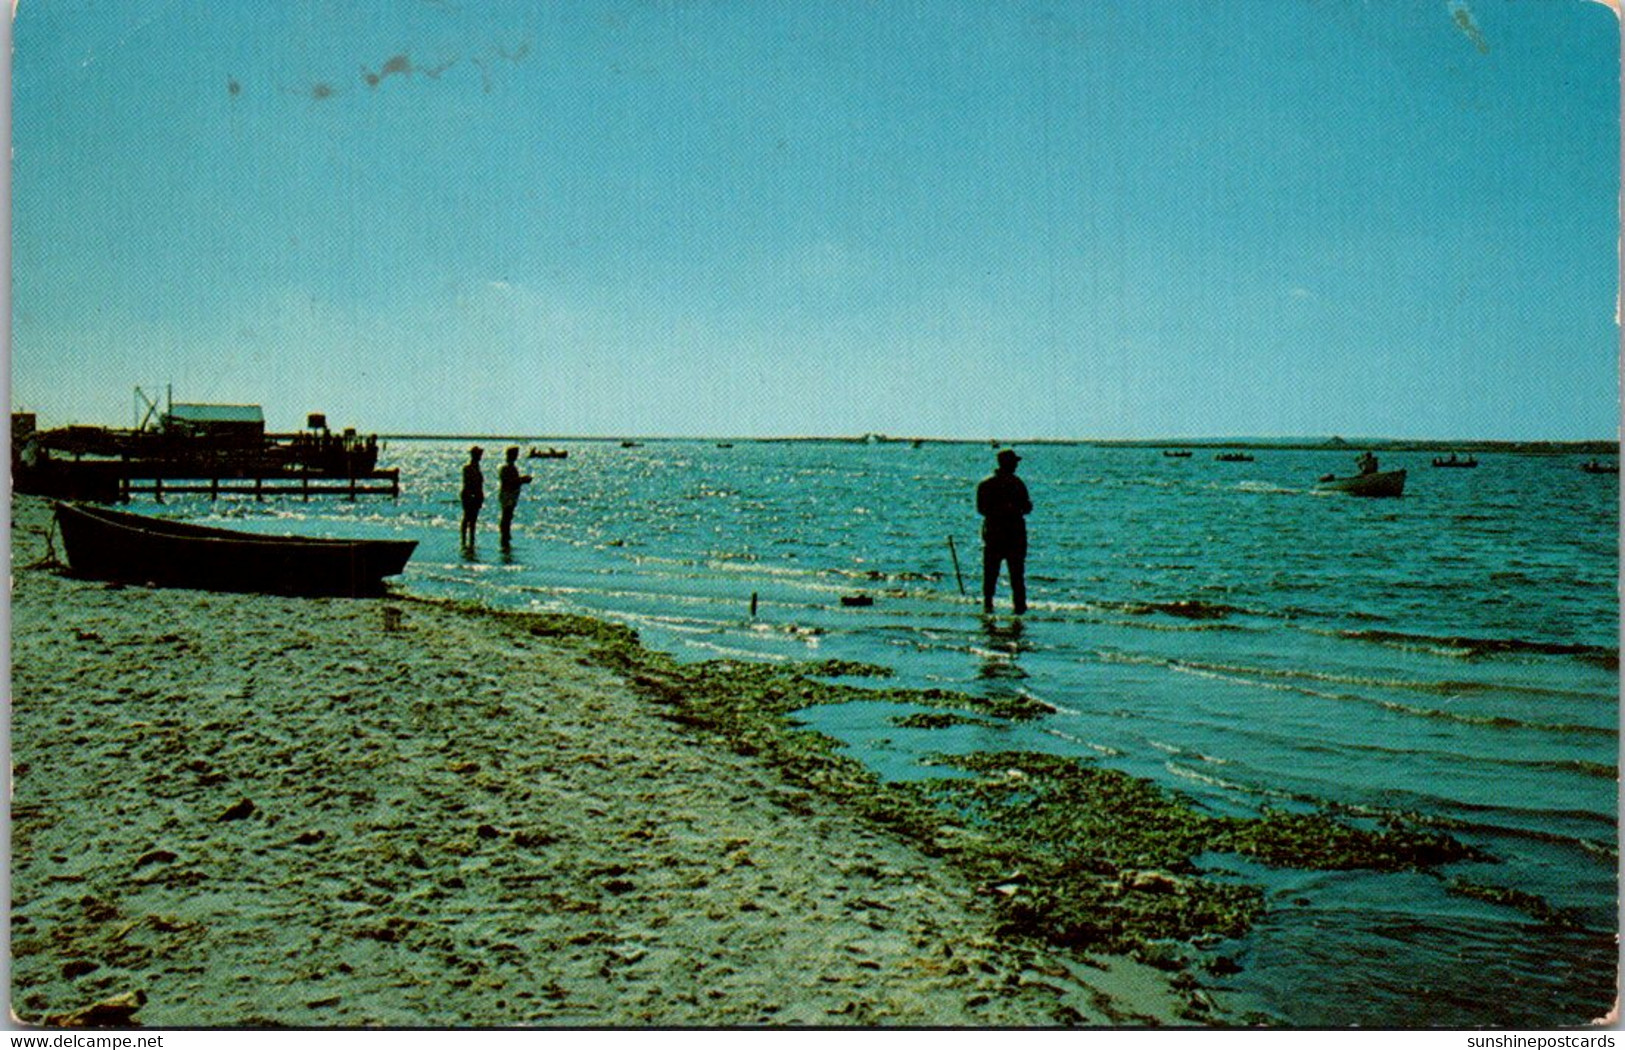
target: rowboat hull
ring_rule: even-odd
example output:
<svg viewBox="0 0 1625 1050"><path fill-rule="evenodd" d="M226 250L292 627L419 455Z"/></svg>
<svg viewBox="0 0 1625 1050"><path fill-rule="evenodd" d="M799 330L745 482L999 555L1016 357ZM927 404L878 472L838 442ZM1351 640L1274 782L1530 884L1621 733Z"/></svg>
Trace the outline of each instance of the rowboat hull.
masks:
<svg viewBox="0 0 1625 1050"><path fill-rule="evenodd" d="M1368 497L1398 497L1402 495L1407 472L1402 470L1383 472L1339 478L1329 477L1321 479L1317 487L1322 490L1343 492L1350 495Z"/></svg>
<svg viewBox="0 0 1625 1050"><path fill-rule="evenodd" d="M400 574L416 546L416 541L328 539L261 535L118 512L98 507L58 502L54 511L71 573L81 577L156 586L282 594L358 597L382 593L384 577Z"/></svg>

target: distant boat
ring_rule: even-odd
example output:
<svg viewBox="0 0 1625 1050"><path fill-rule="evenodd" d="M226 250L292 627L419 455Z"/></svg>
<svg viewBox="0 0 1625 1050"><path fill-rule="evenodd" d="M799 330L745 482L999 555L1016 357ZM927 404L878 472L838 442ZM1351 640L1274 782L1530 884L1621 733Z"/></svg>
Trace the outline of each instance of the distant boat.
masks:
<svg viewBox="0 0 1625 1050"><path fill-rule="evenodd" d="M414 540L329 539L255 534L114 511L85 505L57 502L54 512L71 572L80 577L159 586L298 595L359 596L382 593L384 577L400 574L418 543Z"/></svg>
<svg viewBox="0 0 1625 1050"><path fill-rule="evenodd" d="M634 448L641 447L643 443L633 440L624 440L620 443L622 448Z"/></svg>
<svg viewBox="0 0 1625 1050"><path fill-rule="evenodd" d="M1438 468L1472 468L1478 465L1477 460L1470 454L1464 459L1459 459L1454 452L1447 458L1436 457L1432 461L1432 466Z"/></svg>
<svg viewBox="0 0 1625 1050"><path fill-rule="evenodd" d="M716 447L720 449L730 449L734 447L731 442L717 442Z"/></svg>
<svg viewBox="0 0 1625 1050"><path fill-rule="evenodd" d="M1318 487L1323 490L1344 492L1350 495L1368 497L1398 497L1402 495L1407 473L1404 469L1393 471L1369 473L1340 478L1330 474L1319 478Z"/></svg>
<svg viewBox="0 0 1625 1050"><path fill-rule="evenodd" d="M1215 456L1215 461L1228 462L1253 462L1254 458L1251 454L1243 453L1221 453Z"/></svg>
<svg viewBox="0 0 1625 1050"><path fill-rule="evenodd" d="M1593 459L1591 461L1581 464L1580 468L1583 472L1598 474L1619 474L1619 466L1617 462L1606 463Z"/></svg>
<svg viewBox="0 0 1625 1050"><path fill-rule="evenodd" d="M564 459L568 457L568 450L562 450L551 448L543 450L533 448L528 451L528 458L539 459Z"/></svg>
<svg viewBox="0 0 1625 1050"><path fill-rule="evenodd" d="M1188 458L1192 456L1191 450L1162 450L1162 456L1170 458Z"/></svg>

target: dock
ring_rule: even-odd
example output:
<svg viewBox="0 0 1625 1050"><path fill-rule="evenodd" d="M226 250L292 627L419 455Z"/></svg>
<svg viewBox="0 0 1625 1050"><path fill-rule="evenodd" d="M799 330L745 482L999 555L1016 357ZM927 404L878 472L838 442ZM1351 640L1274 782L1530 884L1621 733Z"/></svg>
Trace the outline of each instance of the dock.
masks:
<svg viewBox="0 0 1625 1050"><path fill-rule="evenodd" d="M47 431L38 431L33 415L13 413L13 478L17 491L72 500L128 503L134 496L149 495L161 503L166 495L251 496L258 501L270 497L342 497L352 501L362 496L400 497L400 469L377 466L380 448L375 434L363 437L352 428L331 432L322 413L309 414L305 431L267 434L260 406L169 403L163 411L138 388L135 396L146 411L133 430L75 425Z"/></svg>
<svg viewBox="0 0 1625 1050"><path fill-rule="evenodd" d="M302 473L280 473L248 478L235 476L226 477L193 478L137 469L121 474L118 479L118 502L129 502L133 495L150 495L161 504L165 495L206 494L212 501L222 496L251 496L258 501L270 497L296 496L307 502L311 497L339 496L353 502L360 496L385 496L398 499L400 493L399 468L372 470L363 476L335 477Z"/></svg>

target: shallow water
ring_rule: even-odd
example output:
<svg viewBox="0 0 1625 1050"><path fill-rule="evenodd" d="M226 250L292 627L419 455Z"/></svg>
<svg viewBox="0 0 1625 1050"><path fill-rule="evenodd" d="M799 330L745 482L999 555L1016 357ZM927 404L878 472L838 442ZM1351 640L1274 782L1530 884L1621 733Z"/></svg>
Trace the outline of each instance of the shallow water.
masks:
<svg viewBox="0 0 1625 1050"><path fill-rule="evenodd" d="M1459 821L1457 835L1498 858L1443 873L1538 894L1579 918L1582 930L1557 930L1509 908L1446 894L1439 877L1270 871L1212 858L1271 887L1271 912L1244 944L1226 948L1245 968L1225 983L1269 1014L1298 1025L1546 1025L1584 1022L1612 1003L1615 959L1618 709L1618 478L1579 472L1580 458L1481 454L1477 470L1432 470L1429 453L1387 455L1382 466L1411 470L1404 499L1363 500L1313 491L1316 476L1350 470L1351 454L1264 450L1250 464L1165 458L1155 449L1030 446L1021 469L1034 497L1028 569L1031 613L1020 621L979 617L979 549L972 488L992 464L987 446L779 442L566 443L568 460L533 460L511 552L498 549L493 498L475 555L457 549L459 443L395 442L384 457L403 471L400 501L169 502L163 512L224 517L256 529L417 537L421 546L400 582L410 590L520 608L583 612L632 624L649 644L687 658L846 658L890 665L901 684L1039 696L1059 712L1035 726L931 731L896 728L891 705L859 704L804 712L805 722L841 740L886 777L940 775L919 760L931 752L1022 747L1086 756L1181 791L1224 813L1331 803ZM844 607L840 597L868 594L872 607ZM500 449L485 460L493 490ZM966 598L949 550L954 536Z"/></svg>

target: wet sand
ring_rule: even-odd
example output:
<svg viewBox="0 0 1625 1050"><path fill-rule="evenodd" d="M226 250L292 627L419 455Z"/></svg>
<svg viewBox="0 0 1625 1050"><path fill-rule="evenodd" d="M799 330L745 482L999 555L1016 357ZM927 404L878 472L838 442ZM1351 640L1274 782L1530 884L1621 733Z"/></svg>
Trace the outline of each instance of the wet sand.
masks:
<svg viewBox="0 0 1625 1050"><path fill-rule="evenodd" d="M75 1011L112 1000L103 1017L160 1027L320 1026L1141 1025L1173 1021L1181 1004L1162 973L1123 959L1086 960L996 938L988 899L944 861L871 827L835 801L676 723L600 660L583 637L536 635L521 620L406 599L297 599L127 587L72 579L45 565L48 504L17 496L12 527L12 1013L26 1023L73 1024Z"/></svg>

